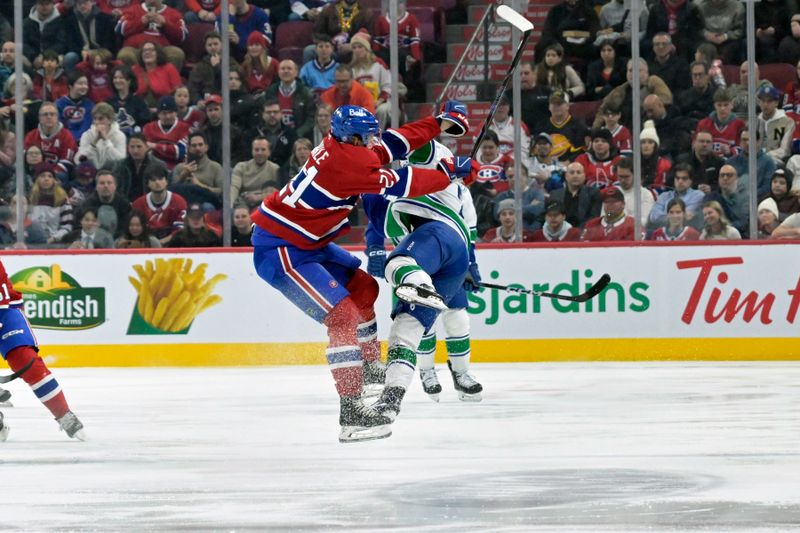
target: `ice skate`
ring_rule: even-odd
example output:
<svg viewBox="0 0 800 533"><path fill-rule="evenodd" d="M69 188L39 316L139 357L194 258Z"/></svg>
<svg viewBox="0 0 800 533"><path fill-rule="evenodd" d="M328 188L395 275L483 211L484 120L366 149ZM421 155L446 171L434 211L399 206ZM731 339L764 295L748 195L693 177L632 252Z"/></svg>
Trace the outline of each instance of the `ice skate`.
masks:
<svg viewBox="0 0 800 533"><path fill-rule="evenodd" d="M404 302L415 305L419 305L441 311L447 309L447 305L444 301L442 296L435 291L434 287L428 284L423 284L417 285L415 284L405 283L397 286L394 291L397 298Z"/></svg>
<svg viewBox="0 0 800 533"><path fill-rule="evenodd" d="M83 430L84 426L74 413L68 411L67 413L57 420L61 430L65 431L70 438L75 438L82 441L84 441L88 438Z"/></svg>
<svg viewBox="0 0 800 533"><path fill-rule="evenodd" d="M400 406L406 390L401 387L393 386L395 387L385 387L378 401L371 407L377 412L387 417L393 422L400 412Z"/></svg>
<svg viewBox="0 0 800 533"><path fill-rule="evenodd" d="M0 442L2 442L6 441L9 433L10 429L8 425L4 424L3 417L4 419L2 412L0 412Z"/></svg>
<svg viewBox="0 0 800 533"><path fill-rule="evenodd" d="M340 429L339 441L343 443L365 441L386 438L391 435L391 419L379 413L372 407L366 406L360 398L350 397L340 397Z"/></svg>
<svg viewBox="0 0 800 533"><path fill-rule="evenodd" d="M453 380L455 389L458 394L459 400L470 402L478 402L482 400L481 391L482 393L482 385L475 380L467 371L461 372L454 371L450 362L448 359L448 367L450 370Z"/></svg>
<svg viewBox="0 0 800 533"><path fill-rule="evenodd" d="M0 388L0 407L13 407L12 403L9 401L12 395L10 391L6 390L7 389Z"/></svg>
<svg viewBox="0 0 800 533"><path fill-rule="evenodd" d="M369 362L365 361L363 364L363 390L362 397L366 398L378 396L382 391L385 380L385 375L386 369L385 364L380 361L375 361Z"/></svg>
<svg viewBox="0 0 800 533"><path fill-rule="evenodd" d="M442 388L438 380L437 373L435 368L425 369L420 369L420 378L424 392L429 396L429 398L438 403L439 401L439 396L442 390Z"/></svg>

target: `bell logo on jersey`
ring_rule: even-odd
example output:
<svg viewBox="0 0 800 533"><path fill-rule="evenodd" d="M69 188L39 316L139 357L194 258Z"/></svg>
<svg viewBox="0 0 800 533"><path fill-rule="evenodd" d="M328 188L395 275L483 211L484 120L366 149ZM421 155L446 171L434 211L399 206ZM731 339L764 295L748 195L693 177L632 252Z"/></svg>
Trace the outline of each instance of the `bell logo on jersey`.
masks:
<svg viewBox="0 0 800 533"><path fill-rule="evenodd" d="M24 300L22 310L34 328L61 330L76 330L93 328L105 323L105 288L82 287L74 278L62 271L60 265L54 264L49 267L39 266L24 269L10 277L15 289L23 293Z"/></svg>

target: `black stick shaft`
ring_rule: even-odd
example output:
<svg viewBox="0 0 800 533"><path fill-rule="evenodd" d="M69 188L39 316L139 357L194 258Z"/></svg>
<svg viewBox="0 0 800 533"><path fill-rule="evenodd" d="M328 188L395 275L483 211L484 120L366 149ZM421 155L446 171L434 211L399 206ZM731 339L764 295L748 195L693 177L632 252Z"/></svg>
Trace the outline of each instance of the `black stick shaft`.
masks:
<svg viewBox="0 0 800 533"><path fill-rule="evenodd" d="M481 287L507 291L516 293L527 294L542 297L577 302L584 302L598 295L610 282L610 276L604 273L597 282L585 292L576 296L559 294L516 287L483 282L479 283Z"/></svg>
<svg viewBox="0 0 800 533"><path fill-rule="evenodd" d="M512 78L514 72L520 60L526 44L530 37L532 30L524 32L513 59L510 67L499 89L491 106L470 154L471 159L475 157L483 138L488 130L500 100L505 92ZM488 50L484 52L488 54Z"/></svg>

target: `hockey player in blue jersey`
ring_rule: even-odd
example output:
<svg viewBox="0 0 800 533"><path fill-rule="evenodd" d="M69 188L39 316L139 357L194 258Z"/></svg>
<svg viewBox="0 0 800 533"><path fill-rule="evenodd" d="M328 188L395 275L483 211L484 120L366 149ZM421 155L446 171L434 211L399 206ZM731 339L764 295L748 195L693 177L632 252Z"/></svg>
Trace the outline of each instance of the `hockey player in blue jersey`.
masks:
<svg viewBox="0 0 800 533"><path fill-rule="evenodd" d="M393 420L399 412L400 403L413 377L417 360L417 351L424 336L435 345L432 328L441 311L448 340L449 356L448 362L459 397L463 400L479 401L482 387L469 373L469 320L466 309L465 279L470 289L477 289L480 277L474 254L475 225L476 217L467 186L455 181L446 190L420 197L398 199L388 204L375 197L365 197L365 208L372 224L383 224L383 233L394 241L397 247L389 256L383 273L394 289L398 302L392 314L394 319L390 333L386 383L383 393L373 407ZM433 142L411 154L410 162L422 168L452 157L448 149L439 143ZM382 235L373 226L370 230L368 251L376 252L382 244ZM435 378L431 349L426 352L425 370ZM373 263L372 274L380 259L380 254L367 252ZM425 390L436 399L441 389L437 381L438 390Z"/></svg>
<svg viewBox="0 0 800 533"><path fill-rule="evenodd" d="M378 346L374 307L378 292L377 282L359 267L360 260L331 242L348 229L347 218L362 193L396 196L422 195L446 188L455 179L472 175L475 171L469 157L444 161L435 169L408 169L390 170L384 166L394 160L406 158L409 152L424 144L444 131L455 130L463 135L469 130L465 106L453 100L445 104L440 114L381 133L377 119L365 109L357 106L342 106L333 113L331 132L313 151L303 169L281 190L267 197L253 217L255 225L252 237L255 267L260 277L283 294L295 305L327 328L329 343L326 354L340 399L340 442L347 442L387 437L391 434L390 419L364 404L361 399L364 375L363 356L367 339L374 348Z"/></svg>

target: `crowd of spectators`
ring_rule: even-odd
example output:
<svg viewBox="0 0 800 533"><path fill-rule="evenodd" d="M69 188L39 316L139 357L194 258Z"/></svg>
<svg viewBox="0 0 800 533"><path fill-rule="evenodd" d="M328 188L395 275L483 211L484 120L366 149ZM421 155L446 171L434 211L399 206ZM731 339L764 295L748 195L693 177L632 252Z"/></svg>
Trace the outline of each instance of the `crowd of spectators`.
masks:
<svg viewBox="0 0 800 533"><path fill-rule="evenodd" d="M770 0L756 3L756 82L757 124L747 126L747 67L744 4L736 0L646 0L639 17L641 60L637 66L631 59L631 21L629 2L611 0L602 5L584 0L563 0L549 9L533 61L521 63L522 145L514 147L511 111L511 90L504 96L477 157L484 168L473 191L479 216L478 232L485 242L509 234L508 205L501 196L512 173L514 148L520 154L523 176L512 176L524 182L522 204L523 240L617 240L634 238L634 200L641 205L642 238L656 240L735 239L787 238L798 233L774 230L800 209L800 7L795 0ZM632 83L634 67L639 69L642 121L640 138L631 139L633 111ZM756 180L758 235L749 235L750 179ZM632 142L641 143L641 190L633 189ZM757 143L756 177L749 177L749 142ZM780 76L760 77L766 65L784 67Z"/></svg>
<svg viewBox="0 0 800 533"><path fill-rule="evenodd" d="M332 110L345 103L362 105L374 112L384 126L389 122L391 86L387 64L390 44L387 11L365 6L361 0L230 0L230 19L222 22L220 0L23 0L23 49L17 49L13 40L13 2L0 7L0 204L0 244L16 247L21 232L25 247L102 248L220 246L224 184L222 128L223 111L222 76L227 75L230 87L230 194L234 246L249 246L250 214L267 194L284 186L307 161L313 148L329 133ZM303 65L289 58L281 60L274 44L278 25L299 19L313 22L313 44L306 50ZM419 75L422 60L419 24L401 0L399 46L405 76ZM24 79L24 198L16 197L16 102L14 98L17 73ZM227 24L231 52L229 73L222 72L222 24ZM189 35L201 36L205 55L196 61L189 52ZM24 223L19 226L15 214L18 201L24 206ZM23 73L14 71L17 54L22 55Z"/></svg>
<svg viewBox="0 0 800 533"><path fill-rule="evenodd" d="M230 71L223 73L220 0L24 0L23 50L14 46L9 6L0 11L0 243L14 246L20 231L28 247L209 246L220 244L224 182L222 128L223 111L230 114L231 201L234 245L248 245L249 213L265 195L286 185L329 131L332 111L344 103L363 105L387 125L392 87L387 66L390 46L388 16L358 0L230 0ZM790 63L798 71L778 85L755 70L759 124L746 127L748 69L745 60L744 6L736 0L647 0L639 18L642 60L637 66L630 60L631 20L626 2L611 0L603 5L587 0L565 0L549 10L532 62L521 63L522 115L512 116L511 94L503 95L477 157L484 168L472 190L482 239L506 242L515 235L514 180L522 184L522 240L600 240L633 238L634 203L640 203L644 237L659 240L786 237L795 233L776 230L800 208L800 9L795 0L766 0L756 4L756 43L758 64ZM418 23L401 0L398 49L406 83L433 82L419 78L422 53ZM278 25L295 19L312 21L314 42L302 51L302 65L282 56L274 45ZM24 198L15 197L15 57L23 59ZM749 142L757 144L758 235L749 235ZM638 140L631 139L633 68L640 70L643 126ZM204 56L197 60L187 55L187 37L201 27ZM641 145L641 190L633 190L633 141ZM230 84L230 109L224 111L220 88L225 74ZM25 222L19 228L14 213L18 202L25 206ZM522 175L513 176L514 151L520 154ZM514 147L515 123L523 129L521 145Z"/></svg>

